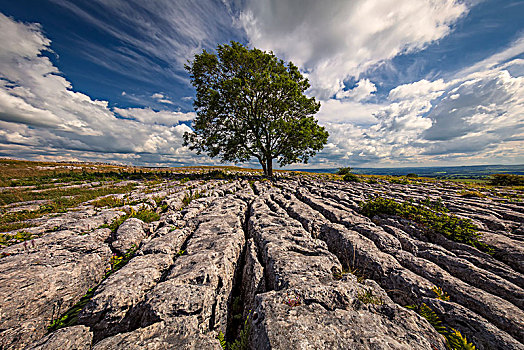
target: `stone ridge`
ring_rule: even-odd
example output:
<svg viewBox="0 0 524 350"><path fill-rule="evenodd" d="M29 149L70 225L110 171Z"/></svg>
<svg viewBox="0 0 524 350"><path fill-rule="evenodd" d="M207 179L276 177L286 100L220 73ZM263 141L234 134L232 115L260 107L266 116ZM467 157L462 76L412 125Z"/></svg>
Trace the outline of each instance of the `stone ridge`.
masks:
<svg viewBox="0 0 524 350"><path fill-rule="evenodd" d="M496 198L464 198L458 188L445 183L404 184L325 181L304 177L266 181L226 180L190 181L166 181L153 187L142 186L125 196L129 204L100 210L89 203L54 218L38 219L38 225L27 230L41 237L0 249L0 349L95 349L222 349L218 339L222 334L228 343L242 343L242 349L447 349L445 338L424 317L404 306L425 304L433 310L446 327L456 329L479 349L524 349L524 206L519 202L502 202ZM397 202L441 199L451 214L471 220L482 233L480 240L493 248L491 255L466 244L455 242L400 216L379 214L372 218L362 216L359 204L376 196L393 199ZM66 327L48 333L46 328L76 304L78 311ZM155 221L126 216L118 228L110 225L127 213L156 212ZM437 287L449 295L449 300L437 299ZM77 304L87 292L82 305Z"/></svg>

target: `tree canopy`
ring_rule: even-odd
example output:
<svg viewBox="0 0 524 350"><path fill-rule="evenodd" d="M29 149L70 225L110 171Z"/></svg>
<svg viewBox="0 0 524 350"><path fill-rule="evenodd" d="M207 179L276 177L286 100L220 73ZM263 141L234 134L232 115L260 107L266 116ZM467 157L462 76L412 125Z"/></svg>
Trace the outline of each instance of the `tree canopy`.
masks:
<svg viewBox="0 0 524 350"><path fill-rule="evenodd" d="M196 97L193 103L197 116L193 122L193 132L184 134L185 144L198 153L206 152L211 157L220 156L223 162L241 162L256 158L261 163L265 176L272 176L274 158L282 166L298 162L307 163L309 158L315 155L327 143L328 133L323 127L319 126L313 115L318 112L320 105L313 97L309 98L304 93L310 86L308 81L294 64L277 58L272 52L265 52L255 48L251 50L236 41L229 44L219 45L215 54L204 50L184 67L189 71L192 85L196 88Z"/></svg>

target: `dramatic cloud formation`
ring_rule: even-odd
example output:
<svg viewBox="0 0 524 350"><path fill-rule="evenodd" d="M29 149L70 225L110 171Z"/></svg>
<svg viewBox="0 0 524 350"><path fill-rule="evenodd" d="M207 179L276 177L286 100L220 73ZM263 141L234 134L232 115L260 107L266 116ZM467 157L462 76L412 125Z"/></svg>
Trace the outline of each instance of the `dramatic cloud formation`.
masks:
<svg viewBox="0 0 524 350"><path fill-rule="evenodd" d="M58 154L62 158L99 160L115 160L133 158L135 162L141 162L141 153L148 153L147 162L155 161L163 163L165 157L181 162L193 163L197 158L182 145L183 132L190 131L188 126L179 122L194 119L194 113L187 113L164 111L155 111L149 108L109 109L107 101L94 100L84 94L74 91L71 85L43 53L49 50L50 41L42 34L40 26L33 24L24 24L0 14L0 42L6 43L0 54L0 151L4 156L12 154L33 155L47 155L53 160ZM164 95L155 97L165 99Z"/></svg>
<svg viewBox="0 0 524 350"><path fill-rule="evenodd" d="M184 64L203 49L212 51L218 44L236 40L266 50L271 50L280 57L293 61L311 81L309 93L323 104L316 117L330 132L329 145L311 161L310 167L430 165L524 163L524 28L519 16L511 14L524 11L524 5L513 1L506 5L490 0L331 0L323 2L310 0L143 1L136 0L92 1L48 0L53 6L74 19L74 28L89 28L67 36L61 47L43 25L28 23L0 14L0 155L36 159L69 159L118 161L153 165L218 163L206 157L197 157L183 145L183 135L194 116L191 104L193 93ZM58 58L69 54L69 61L86 61L86 72L66 68L68 60ZM495 9L504 15L492 16Z"/></svg>
<svg viewBox="0 0 524 350"><path fill-rule="evenodd" d="M297 64L308 72L313 85L312 94L325 98L341 92L344 87L344 80L352 76L357 77L368 68L381 61L392 58L400 53L423 49L428 44L443 37L449 33L451 24L468 12L465 4L454 0L432 1L408 0L368 0L319 2L314 0L276 1L266 0L252 0L240 16L240 21L248 36L251 44L262 49L272 50Z"/></svg>

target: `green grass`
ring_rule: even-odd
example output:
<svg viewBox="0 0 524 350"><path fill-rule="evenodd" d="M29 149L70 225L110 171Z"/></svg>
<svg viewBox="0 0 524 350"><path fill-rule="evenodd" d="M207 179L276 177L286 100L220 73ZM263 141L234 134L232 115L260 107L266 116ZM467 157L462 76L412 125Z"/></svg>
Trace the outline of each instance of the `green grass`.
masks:
<svg viewBox="0 0 524 350"><path fill-rule="evenodd" d="M459 218L451 214L447 214L444 206L440 203L427 200L420 203L405 202L399 203L391 199L385 198L377 197L365 202L361 203L360 208L361 213L367 217L372 218L376 215L380 214L391 215L396 215L415 222L424 229L429 230L442 235L453 241L467 244L489 253L492 253L492 248L479 241L480 234L477 227L470 220Z"/></svg>
<svg viewBox="0 0 524 350"><path fill-rule="evenodd" d="M27 191L27 193L20 193L24 200L48 199L49 202L40 206L39 210L31 211L22 211L11 213L5 213L0 215L0 232L4 232L34 226L35 224L24 222L27 220L38 218L50 213L61 213L69 211L70 209L90 200L110 194L123 193L131 191L135 187L134 183L123 186L90 188L62 189L55 189L52 191L42 193L38 192ZM0 193L0 203L12 202L12 194Z"/></svg>
<svg viewBox="0 0 524 350"><path fill-rule="evenodd" d="M370 304L381 305L385 304L382 298L373 294L373 289L369 289L365 291L358 294L357 295L358 300L365 304Z"/></svg>

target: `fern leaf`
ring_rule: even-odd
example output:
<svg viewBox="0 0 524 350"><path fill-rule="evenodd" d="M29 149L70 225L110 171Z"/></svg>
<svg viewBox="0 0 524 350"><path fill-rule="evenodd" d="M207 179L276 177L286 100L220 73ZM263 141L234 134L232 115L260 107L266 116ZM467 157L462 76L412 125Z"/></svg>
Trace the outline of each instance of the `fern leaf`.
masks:
<svg viewBox="0 0 524 350"><path fill-rule="evenodd" d="M221 346L223 350L227 350L227 343L225 339L225 337L222 331L220 331L217 336L218 341L219 339L220 346Z"/></svg>
<svg viewBox="0 0 524 350"><path fill-rule="evenodd" d="M476 348L473 344L468 342L466 338L457 330L453 328L450 328L450 330L446 335L447 342L449 347L454 350L476 350Z"/></svg>

